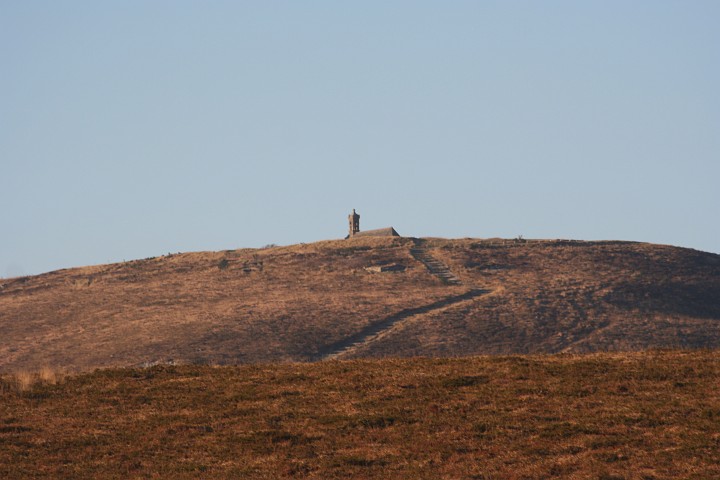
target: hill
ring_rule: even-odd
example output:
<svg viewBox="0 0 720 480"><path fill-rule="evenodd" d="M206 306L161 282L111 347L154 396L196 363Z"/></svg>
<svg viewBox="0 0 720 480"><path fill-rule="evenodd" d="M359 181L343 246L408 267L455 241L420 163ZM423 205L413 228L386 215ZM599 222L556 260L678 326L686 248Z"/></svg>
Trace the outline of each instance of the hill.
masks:
<svg viewBox="0 0 720 480"><path fill-rule="evenodd" d="M227 367L193 366L157 366L145 369L102 370L69 378L56 385L40 384L20 395L4 387L8 379L0 379L0 477L8 479L33 478L241 478L516 479L561 478L614 480L631 479L720 479L720 353L698 351L540 356L494 356L447 359L393 359L291 364L262 364Z"/></svg>
<svg viewBox="0 0 720 480"><path fill-rule="evenodd" d="M0 280L0 372L48 366L73 370L160 363L228 364L394 356L451 356L485 354L628 351L656 348L717 348L720 344L720 256L683 248L628 242L535 241L487 239L357 238L282 247L178 254L114 264L61 270L37 276Z"/></svg>

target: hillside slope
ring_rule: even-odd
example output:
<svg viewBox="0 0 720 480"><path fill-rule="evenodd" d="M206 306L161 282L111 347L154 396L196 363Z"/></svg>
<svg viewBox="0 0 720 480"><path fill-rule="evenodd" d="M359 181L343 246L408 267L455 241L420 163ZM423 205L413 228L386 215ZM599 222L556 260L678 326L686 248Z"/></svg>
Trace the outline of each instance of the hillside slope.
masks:
<svg viewBox="0 0 720 480"><path fill-rule="evenodd" d="M394 238L359 238L285 247L179 254L115 264L62 270L32 277L0 280L0 372L47 365L75 369L173 362L218 364L386 356L448 356L493 353L585 352L603 350L637 350L655 347L714 348L720 345L720 256L682 248L627 242L460 240Z"/></svg>

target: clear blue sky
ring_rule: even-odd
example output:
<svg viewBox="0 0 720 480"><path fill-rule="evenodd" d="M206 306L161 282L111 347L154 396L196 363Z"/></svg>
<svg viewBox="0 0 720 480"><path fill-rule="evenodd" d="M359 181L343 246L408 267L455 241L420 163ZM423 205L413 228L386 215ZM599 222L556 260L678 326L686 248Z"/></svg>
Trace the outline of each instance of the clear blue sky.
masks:
<svg viewBox="0 0 720 480"><path fill-rule="evenodd" d="M720 2L716 1L309 1L0 1L0 277L39 273L59 268L134 259L181 251L214 250L305 242L345 236L348 212L357 208L364 229L390 226L409 236L610 239L647 241L720 252Z"/></svg>

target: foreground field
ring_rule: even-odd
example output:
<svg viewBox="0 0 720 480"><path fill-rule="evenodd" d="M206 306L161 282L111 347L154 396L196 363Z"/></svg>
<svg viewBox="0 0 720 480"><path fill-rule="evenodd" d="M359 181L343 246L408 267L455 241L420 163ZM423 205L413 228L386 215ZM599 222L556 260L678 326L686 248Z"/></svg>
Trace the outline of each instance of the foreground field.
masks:
<svg viewBox="0 0 720 480"><path fill-rule="evenodd" d="M648 353L541 356L470 357L454 359L399 359L222 367L194 366L158 366L146 369L103 370L68 378L57 384L38 384L21 394L13 390L10 377L4 377L0 397L0 478L439 478L588 478L607 479L720 478L720 354L716 352L652 352Z"/></svg>

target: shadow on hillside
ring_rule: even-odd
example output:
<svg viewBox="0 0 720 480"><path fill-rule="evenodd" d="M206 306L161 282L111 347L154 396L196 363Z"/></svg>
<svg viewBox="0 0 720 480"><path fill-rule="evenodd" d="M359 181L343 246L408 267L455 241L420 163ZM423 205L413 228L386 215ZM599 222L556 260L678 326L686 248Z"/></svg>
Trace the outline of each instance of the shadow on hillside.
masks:
<svg viewBox="0 0 720 480"><path fill-rule="evenodd" d="M692 317L720 320L720 285L696 284L690 284L679 282L670 282L663 284L653 284L631 283L621 283L605 299L610 303L624 309L638 309L646 311L685 315Z"/></svg>

